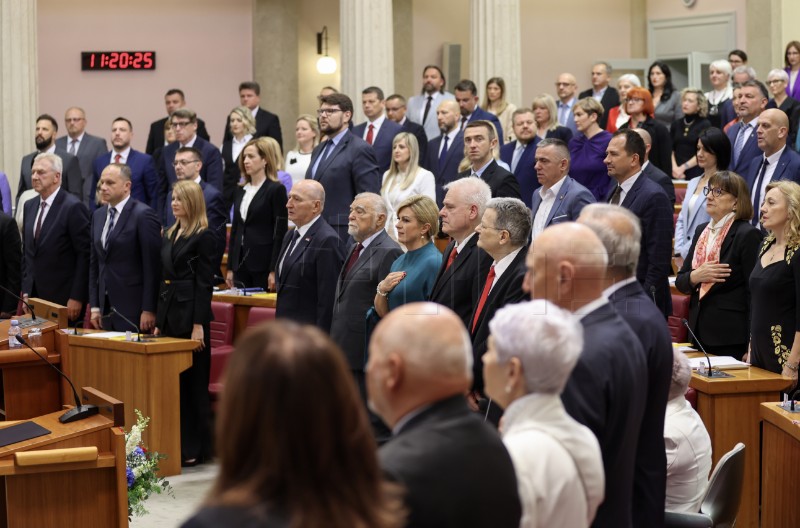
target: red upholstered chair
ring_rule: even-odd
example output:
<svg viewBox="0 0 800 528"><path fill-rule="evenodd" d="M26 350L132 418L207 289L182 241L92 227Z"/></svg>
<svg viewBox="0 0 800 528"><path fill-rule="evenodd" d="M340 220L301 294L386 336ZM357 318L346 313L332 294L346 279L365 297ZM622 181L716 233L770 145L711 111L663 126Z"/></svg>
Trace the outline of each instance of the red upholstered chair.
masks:
<svg viewBox="0 0 800 528"><path fill-rule="evenodd" d="M697 393L695 389L690 387L686 391L685 396L686 400L691 404L692 408L696 410L697 408Z"/></svg>
<svg viewBox="0 0 800 528"><path fill-rule="evenodd" d="M675 189L675 193L676 199L675 204L678 205L682 205L683 201L684 201L687 189L687 187L683 186L676 186Z"/></svg>
<svg viewBox="0 0 800 528"><path fill-rule="evenodd" d="M227 361L235 349L232 345L234 324L234 308L233 304L212 301L212 310L214 318L210 325L211 356L210 361L209 392L213 410L216 411L219 396L223 388L222 377Z"/></svg>
<svg viewBox="0 0 800 528"><path fill-rule="evenodd" d="M681 343L687 341L687 330L681 320L688 317L690 297L679 293L672 293L672 299L673 311L672 315L668 317L668 325L673 342Z"/></svg>
<svg viewBox="0 0 800 528"><path fill-rule="evenodd" d="M274 320L276 311L274 308L258 307L253 306L250 310L248 315L247 324L247 328L269 321Z"/></svg>

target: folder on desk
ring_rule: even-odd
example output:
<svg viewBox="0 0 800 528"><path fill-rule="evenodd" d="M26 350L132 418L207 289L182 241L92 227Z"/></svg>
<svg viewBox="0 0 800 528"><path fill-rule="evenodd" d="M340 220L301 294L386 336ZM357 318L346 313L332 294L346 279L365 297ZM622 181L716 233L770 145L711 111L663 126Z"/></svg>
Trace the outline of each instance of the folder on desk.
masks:
<svg viewBox="0 0 800 528"><path fill-rule="evenodd" d="M712 368L716 369L725 370L746 369L751 365L738 360L731 356L713 356L709 358L711 363ZM701 368L708 368L708 359L703 356L699 357L691 358L689 360L690 365L693 370L697 370Z"/></svg>

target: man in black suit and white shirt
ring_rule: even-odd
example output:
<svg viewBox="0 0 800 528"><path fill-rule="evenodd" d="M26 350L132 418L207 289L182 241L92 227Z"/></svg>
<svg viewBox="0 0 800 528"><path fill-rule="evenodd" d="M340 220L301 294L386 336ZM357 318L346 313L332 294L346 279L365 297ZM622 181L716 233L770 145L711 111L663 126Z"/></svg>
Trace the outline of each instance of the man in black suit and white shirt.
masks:
<svg viewBox="0 0 800 528"><path fill-rule="evenodd" d="M394 137L402 131L400 125L387 117L384 111L385 107L384 94L380 88L375 86L369 86L362 91L362 109L368 121L352 127L352 132L366 141L373 149L382 176L389 169L393 154L393 145Z"/></svg>
<svg viewBox="0 0 800 528"><path fill-rule="evenodd" d="M239 84L239 93L241 106L245 106L251 111L256 122L256 131L253 135L254 138L268 136L276 140L283 150L281 125L278 116L260 107L260 87L259 83L252 81L246 81ZM226 120L226 125L223 137L223 143L233 138L229 126L230 114Z"/></svg>
<svg viewBox="0 0 800 528"><path fill-rule="evenodd" d="M633 129L641 136L645 144L645 160L642 166L642 170L643 174L662 187L670 199L673 206L676 200L674 186L671 178L664 172L649 161L649 156L652 145L652 139L650 133L646 130L642 128Z"/></svg>
<svg viewBox="0 0 800 528"><path fill-rule="evenodd" d="M447 528L515 528L519 526L521 510L513 464L497 432L470 411L463 396L472 383L472 357L469 336L457 315L450 310L434 303L410 303L392 310L378 325L370 341L370 357L367 366L367 387L371 406L392 430L394 437L378 451L380 463L389 477L405 487L405 504L408 510L407 526Z"/></svg>
<svg viewBox="0 0 800 528"><path fill-rule="evenodd" d="M87 123L84 109L77 107L70 107L65 114L65 123L67 130L67 135L56 140L57 147L78 158L82 179L82 200L88 207L94 201L95 193L93 174L93 162L108 151L105 139L85 133Z"/></svg>
<svg viewBox="0 0 800 528"><path fill-rule="evenodd" d="M430 138L427 137L424 127L417 123L411 120L406 116L407 106L406 99L401 95L397 94L393 94L386 98L385 103L386 114L389 119L401 125L401 131L410 133L415 136L418 142L419 150L419 164L423 165L426 159L427 151L427 146Z"/></svg>
<svg viewBox="0 0 800 528"><path fill-rule="evenodd" d="M469 169L460 173L458 177L465 177L471 175L477 175L489 185L494 198L500 197L521 198L519 183L512 173L499 166L494 159L493 151L498 141L494 128L489 121L477 120L468 123L463 133L464 144L470 164Z"/></svg>
<svg viewBox="0 0 800 528"><path fill-rule="evenodd" d="M427 160L422 165L435 175L437 204L441 207L444 196L444 187L449 183L459 178L459 166L463 156L464 149L463 134L458 127L459 111L458 102L447 100L441 102L437 110L437 120L442 134L430 141L427 150Z"/></svg>
<svg viewBox="0 0 800 528"><path fill-rule="evenodd" d="M588 97L594 97L602 106L604 110L603 115L599 118L598 123L601 129L605 129L607 124L608 116L608 111L612 108L620 104L619 94L615 88L609 86L610 78L612 72L612 68L607 62L598 62L593 65L591 73L592 81L592 89L586 90L580 93L579 100Z"/></svg>
<svg viewBox="0 0 800 528"><path fill-rule="evenodd" d="M441 126L437 120L438 110L442 102L449 100L454 101L454 94L445 91L446 80L442 70L436 65L426 65L423 71L423 86L421 94L411 97L408 101L408 111L409 119L423 126L430 141L438 136Z"/></svg>
<svg viewBox="0 0 800 528"><path fill-rule="evenodd" d="M184 91L174 88L167 91L164 98L167 115L168 116L151 123L145 151L148 155L153 156L157 150L166 146L164 134L165 124L174 111L186 106ZM202 119L197 118L197 135L207 141L211 140Z"/></svg>
<svg viewBox="0 0 800 528"><path fill-rule="evenodd" d="M36 119L35 142L37 150L23 157L21 164L21 172L16 199L17 203L23 192L32 188L32 167L37 156L42 153L52 153L60 157L62 161L63 173L58 177L64 190L82 199L82 178L80 166L77 158L55 144L58 125L54 117L47 114L42 114Z"/></svg>

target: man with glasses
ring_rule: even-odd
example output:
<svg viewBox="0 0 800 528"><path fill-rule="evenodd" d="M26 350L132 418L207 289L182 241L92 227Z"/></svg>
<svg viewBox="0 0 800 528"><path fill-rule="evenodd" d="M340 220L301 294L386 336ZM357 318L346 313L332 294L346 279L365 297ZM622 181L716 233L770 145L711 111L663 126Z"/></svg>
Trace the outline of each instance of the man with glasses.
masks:
<svg viewBox="0 0 800 528"><path fill-rule="evenodd" d="M386 114L389 119L401 125L401 131L411 133L416 137L419 147L419 161L421 165L426 158L427 152L427 145L429 140L423 126L407 118L407 106L406 99L401 95L397 94L393 94L386 98L385 104Z"/></svg>
<svg viewBox="0 0 800 528"><path fill-rule="evenodd" d="M172 113L186 105L184 92L176 88L172 88L167 91L164 98L167 116L154 122L151 124L146 146L145 152L149 155L153 156L156 151L166 146L165 135L165 129L166 123ZM204 121L198 117L197 122L197 134L206 141L210 140Z"/></svg>
<svg viewBox="0 0 800 528"><path fill-rule="evenodd" d="M320 130L328 139L314 148L305 178L318 181L324 189L326 198L324 213L326 221L337 231L341 240L346 243L349 239L348 228L349 208L356 195L365 192L380 193L381 183L381 176L373 149L369 144L356 134L349 133L349 125L353 112L353 102L347 95L336 93L320 97L318 115Z"/></svg>
<svg viewBox="0 0 800 528"><path fill-rule="evenodd" d="M191 147L182 147L176 152L173 167L178 181L184 180L193 181L201 186L204 196L209 230L214 232L217 243L217 250L214 259L216 273L221 274L220 266L226 243L226 228L227 216L222 193L209 183L202 181L200 175L203 164L200 151ZM172 191L170 190L163 205L162 222L166 230L176 222L171 207L172 197Z"/></svg>
<svg viewBox="0 0 800 528"><path fill-rule="evenodd" d="M572 131L573 135L577 135L577 130L574 119L573 108L576 102L577 82L573 74L567 73L563 73L559 75L555 84L557 95L557 117L559 125L567 127Z"/></svg>
<svg viewBox="0 0 800 528"><path fill-rule="evenodd" d="M200 179L214 186L221 192L223 188L223 171L220 149L197 135L197 118L194 111L182 108L173 112L171 119L171 125L176 135L176 141L168 145L164 149L162 157L163 162L160 171L159 205L163 207L167 194L177 178L173 165L178 148L192 147L201 153L202 165L200 172Z"/></svg>
<svg viewBox="0 0 800 528"><path fill-rule="evenodd" d="M79 165L82 178L82 200L88 206L94 201L95 191L92 166L95 159L107 152L107 145L104 139L85 132L87 122L84 110L78 107L71 107L66 111L64 120L68 134L56 140L56 146L61 149L78 158Z"/></svg>

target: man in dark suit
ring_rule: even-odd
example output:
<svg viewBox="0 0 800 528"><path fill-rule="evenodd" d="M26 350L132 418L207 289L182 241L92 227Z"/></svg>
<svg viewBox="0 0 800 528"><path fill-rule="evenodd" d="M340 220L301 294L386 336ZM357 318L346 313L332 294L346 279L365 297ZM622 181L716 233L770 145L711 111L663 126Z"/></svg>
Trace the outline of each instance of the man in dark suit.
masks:
<svg viewBox="0 0 800 528"><path fill-rule="evenodd" d="M767 109L759 115L756 133L758 149L762 154L751 161L746 172L742 174L748 184L754 209L753 225L759 227L760 208L766 193L766 187L771 181L788 180L800 183L800 155L793 150L787 143L789 132L789 121L784 112L778 109Z"/></svg>
<svg viewBox="0 0 800 528"><path fill-rule="evenodd" d="M461 117L459 123L459 127L462 132L465 131L467 124L476 121L489 121L494 125L496 134L500 146L502 146L504 136L502 127L497 116L483 109L479 105L479 98L477 88L473 81L465 79L459 82L454 88L455 98L459 105Z"/></svg>
<svg viewBox="0 0 800 528"><path fill-rule="evenodd" d="M278 116L260 107L260 87L259 83L252 81L241 82L239 86L240 105L246 107L251 111L256 122L256 129L253 138L269 136L276 140L283 151L282 134L280 122ZM227 116L225 130L223 137L223 143L232 139L232 135L229 126L229 121L230 115Z"/></svg>
<svg viewBox="0 0 800 528"><path fill-rule="evenodd" d="M481 294L481 290L491 265L492 259L486 252L477 246L478 236L475 231L479 224L487 204L491 198L491 191L485 182L475 177L467 177L450 182L445 189L444 204L440 212L442 231L453 239L443 252L443 260L429 298L430 301L448 307L458 315L466 328L470 324L471 318Z"/></svg>
<svg viewBox="0 0 800 528"><path fill-rule="evenodd" d="M411 120L406 116L406 99L401 95L397 94L393 94L386 98L385 106L387 117L401 126L401 131L410 133L416 137L419 148L419 164L424 165L426 158L429 139L423 126Z"/></svg>
<svg viewBox="0 0 800 528"><path fill-rule="evenodd" d="M545 139L539 143L535 153L535 168L538 179L542 187L533 193L533 198L531 207L532 227L532 238L534 239L548 226L564 222L575 221L584 207L595 201L591 191L573 179L568 175L570 164L570 154L567 145L559 139Z"/></svg>
<svg viewBox="0 0 800 528"><path fill-rule="evenodd" d="M557 120L559 125L567 127L572 131L573 135L577 135L577 130L574 118L573 110L574 106L577 101L576 95L577 91L577 81L574 75L570 73L563 73L558 76L556 83L557 101Z"/></svg>
<svg viewBox="0 0 800 528"><path fill-rule="evenodd" d="M642 174L641 161L645 156L646 149L641 136L631 129L624 129L616 132L608 146L605 160L609 176L617 182L607 197L608 203L624 207L632 212L640 219L642 228L641 253L636 275L645 290L655 301L665 318L673 312L668 277L671 272L671 260L673 229L673 209L666 194L661 187Z"/></svg>
<svg viewBox="0 0 800 528"><path fill-rule="evenodd" d="M604 204L594 204L585 208L581 214L579 221L593 230L602 241L610 258L607 270L607 279L610 284L604 293L619 314L636 334L645 352L647 368L647 397L637 445L633 497L633 526L663 527L666 474L666 459L664 437L664 418L672 374L673 358L670 332L665 321L656 307L636 279L635 272L639 256L641 233L640 223L637 217L623 208Z"/></svg>
<svg viewBox="0 0 800 528"><path fill-rule="evenodd" d="M594 64L591 72L592 84L592 88L584 91L580 93L579 98L592 97L601 103L604 110L603 114L598 121L600 128L605 130L608 118L608 110L617 106L621 103L617 90L609 85L612 68L608 63L600 61Z"/></svg>
<svg viewBox="0 0 800 528"><path fill-rule="evenodd" d="M492 197L503 197L520 198L520 186L513 174L498 165L493 156L493 152L498 140L494 133L494 129L488 121L474 121L469 123L463 133L463 139L466 151L466 155L470 162L470 167L463 172L459 173L459 177L465 177L471 175L477 175L488 184L492 192Z"/></svg>
<svg viewBox="0 0 800 528"><path fill-rule="evenodd" d="M32 188L32 167L36 156L42 153L53 153L60 157L62 161L63 173L60 177L61 185L66 191L80 198L82 197L82 177L79 163L77 158L55 144L58 125L54 117L43 114L36 119L35 142L37 150L23 157L21 164L21 172L16 199L17 203L23 192Z"/></svg>
<svg viewBox="0 0 800 528"><path fill-rule="evenodd" d="M366 407L367 399L364 372L367 361L365 314L373 305L376 289L380 281L388 275L391 265L403 252L399 245L387 235L385 228L387 216L386 204L380 195L372 193L358 194L351 205L348 230L355 242L348 252L337 281L330 335L343 351L358 386L359 390ZM370 420L378 442L387 441L391 434L379 418L370 412Z"/></svg>
<svg viewBox="0 0 800 528"><path fill-rule="evenodd" d="M540 140L537 134L537 127L534 120L533 111L527 108L515 110L512 115L513 129L517 140L500 147L500 159L508 165L519 183L521 198L529 208L535 190L541 186L534 168L536 147Z"/></svg>
<svg viewBox="0 0 800 528"><path fill-rule="evenodd" d="M373 147L376 159L381 175L389 169L393 153L393 142L395 135L401 132L401 126L386 117L384 111L385 107L384 94L380 88L372 86L362 90L362 109L368 121L353 127L352 132L356 136L360 137Z"/></svg>
<svg viewBox="0 0 800 528"><path fill-rule="evenodd" d="M731 142L732 152L731 164L728 169L739 174L745 173L752 160L760 156L761 152L758 148L756 136L756 131L760 114L766 107L768 100L768 93L766 88L760 81L750 80L740 86L737 93L737 100L733 102L740 122L732 126L727 132L728 137Z"/></svg>
<svg viewBox="0 0 800 528"><path fill-rule="evenodd" d="M104 168L112 163L122 163L129 167L131 174L131 196L155 210L159 210L158 197L158 177L153 159L149 155L132 149L130 145L133 135L131 122L123 117L118 117L112 123L111 136L112 150L95 159L93 163L93 170L92 189L96 189ZM89 205L91 210L96 209L96 203L93 191Z"/></svg>
<svg viewBox="0 0 800 528"><path fill-rule="evenodd" d="M179 148L186 147L193 147L202 154L202 168L199 174L202 180L212 185L222 192L223 186L223 171L221 154L218 148L197 135L197 120L196 115L193 111L183 108L172 113L172 126L176 133L176 141L166 146L163 152L163 159L159 177L159 205L163 205L169 190L177 179L174 167L175 155Z"/></svg>
<svg viewBox="0 0 800 528"><path fill-rule="evenodd" d="M642 166L642 172L651 180L661 186L669 198L674 207L676 199L674 185L671 178L664 172L649 161L649 156L652 145L652 138L649 132L641 127L633 129L641 136L645 144L645 155L644 162Z"/></svg>
<svg viewBox="0 0 800 528"><path fill-rule="evenodd" d="M379 460L386 474L405 488L405 505L408 511L407 526L447 528L515 528L519 526L521 510L513 464L497 432L470 412L463 395L471 386L472 357L468 335L457 315L445 307L431 303L410 303L392 310L378 325L370 342L370 355L367 367L367 387L371 405L393 431L394 437L379 450Z"/></svg>
<svg viewBox="0 0 800 528"><path fill-rule="evenodd" d="M148 155L153 156L157 150L166 146L164 131L166 122L174 111L184 107L186 105L184 91L174 88L167 91L164 98L167 115L168 116L151 123L145 151ZM206 129L204 121L198 117L197 122L197 135L207 141L210 141L209 135Z"/></svg>
<svg viewBox="0 0 800 528"><path fill-rule="evenodd" d="M65 114L65 123L68 135L57 139L56 143L57 147L78 158L82 179L82 198L87 207L95 200L95 190L93 178L93 164L96 159L107 152L107 145L104 139L89 134L84 131L87 123L84 110L78 107L70 107Z"/></svg>
<svg viewBox="0 0 800 528"><path fill-rule="evenodd" d="M545 299L579 316L584 332L584 347L562 395L562 400L567 411L574 419L590 428L600 442L606 478L605 497L591 526L596 527L632 528L632 499L637 446L647 395L647 367L645 354L639 339L603 295L608 257L601 241L588 227L574 223L565 223L549 227L537 238L528 255L524 289L531 294L531 299Z"/></svg>
<svg viewBox="0 0 800 528"><path fill-rule="evenodd" d="M107 166L102 172L100 182L100 194L106 205L93 212L91 226L91 243L89 277L89 295L91 310L91 322L94 327L118 331L131 330L131 325L118 315L110 312L112 307L130 321L137 323L141 332L150 332L154 329L160 276L161 225L155 213L149 206L133 198L131 194L131 170L127 165L115 163Z"/></svg>
<svg viewBox="0 0 800 528"><path fill-rule="evenodd" d="M476 229L478 236L478 247L487 253L493 260L486 278L481 288L481 296L471 316L468 328L471 334L473 353L473 386L470 396L478 406L483 398L483 367L482 356L487 350L489 334L489 323L497 310L507 304L519 302L525 297L522 285L526 269L525 261L531 228L531 217L528 209L519 199L509 198L494 198L488 202L480 223Z"/></svg>
<svg viewBox="0 0 800 528"><path fill-rule="evenodd" d="M350 132L348 128L353 112L352 100L346 95L337 93L320 97L321 104L318 112L321 133L326 135L329 139L321 143L313 150L306 178L318 181L323 187L327 201L325 208L325 222L337 231L342 241L346 242L349 238L347 231L348 227L349 208L355 196L363 192L380 193L382 177L376 161L374 150L359 136Z"/></svg>
<svg viewBox="0 0 800 528"><path fill-rule="evenodd" d="M430 141L427 150L427 161L422 165L434 174L436 185L436 194L438 207L442 206L444 195L444 187L449 183L459 178L459 166L464 153L463 134L458 127L459 111L458 102L446 100L441 102L437 110L437 118L441 132L440 136Z"/></svg>
<svg viewBox="0 0 800 528"><path fill-rule="evenodd" d="M13 218L0 211L0 234L4 243L0 253L0 285L14 293L20 292L21 278L22 245L17 224ZM0 318L5 319L11 318L17 311L18 299L0 290Z"/></svg>
<svg viewBox="0 0 800 528"><path fill-rule="evenodd" d="M39 194L39 199L28 200L24 206L23 245L23 273L22 286L23 298L38 297L66 307L69 321L77 321L83 314L83 306L88 296L89 247L90 241L89 212L78 196L64 191L61 187L62 158L49 152L37 155L32 168L32 186Z"/></svg>
<svg viewBox="0 0 800 528"><path fill-rule="evenodd" d="M277 265L277 317L285 317L304 323L315 325L326 332L330 332L337 282L344 258L343 245L337 233L322 217L326 196L323 186L315 180L303 180L294 184L289 194L287 205L288 218L297 228L288 232L284 238Z"/></svg>

